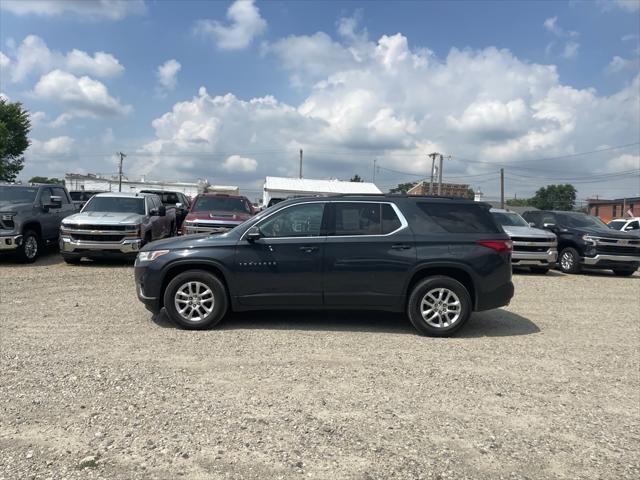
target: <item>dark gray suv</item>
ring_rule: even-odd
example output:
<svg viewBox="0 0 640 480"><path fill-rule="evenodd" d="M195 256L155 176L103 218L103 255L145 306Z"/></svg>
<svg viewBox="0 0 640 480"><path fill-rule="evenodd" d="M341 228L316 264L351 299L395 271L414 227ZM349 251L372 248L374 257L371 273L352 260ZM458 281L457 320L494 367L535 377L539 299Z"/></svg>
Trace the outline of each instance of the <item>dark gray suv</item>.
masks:
<svg viewBox="0 0 640 480"><path fill-rule="evenodd" d="M229 232L221 235L204 234L158 241L144 247L136 259L135 276L138 296L150 311L157 312L164 307L171 318L185 328L200 329L217 324L229 309L236 311L271 309L349 309L406 312L413 325L424 335L446 336L459 329L468 319L472 311L492 309L508 304L514 293L511 277L511 241L490 214L488 205L460 199L390 195L344 196L301 198L285 201L263 211Z"/></svg>

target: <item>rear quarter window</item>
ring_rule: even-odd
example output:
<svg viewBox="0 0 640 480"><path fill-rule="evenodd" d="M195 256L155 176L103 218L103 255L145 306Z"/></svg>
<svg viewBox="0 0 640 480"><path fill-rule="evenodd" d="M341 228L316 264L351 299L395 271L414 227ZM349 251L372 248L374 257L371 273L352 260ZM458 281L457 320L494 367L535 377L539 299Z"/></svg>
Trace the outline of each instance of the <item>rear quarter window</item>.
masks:
<svg viewBox="0 0 640 480"><path fill-rule="evenodd" d="M416 234L460 233L464 234L479 233L503 233L487 209L479 205L467 204L450 204L430 202L417 202L414 218L410 225Z"/></svg>

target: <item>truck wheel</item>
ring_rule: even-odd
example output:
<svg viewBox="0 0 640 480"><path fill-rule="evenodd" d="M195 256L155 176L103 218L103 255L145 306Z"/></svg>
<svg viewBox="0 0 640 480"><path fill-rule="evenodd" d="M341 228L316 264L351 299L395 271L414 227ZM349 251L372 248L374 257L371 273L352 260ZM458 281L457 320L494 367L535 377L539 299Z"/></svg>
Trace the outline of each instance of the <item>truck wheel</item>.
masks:
<svg viewBox="0 0 640 480"><path fill-rule="evenodd" d="M635 273L636 269L614 269L613 272L616 276L626 277L631 276Z"/></svg>
<svg viewBox="0 0 640 480"><path fill-rule="evenodd" d="M177 229L176 224L175 222L171 224L171 227L169 235L171 237L177 236Z"/></svg>
<svg viewBox="0 0 640 480"><path fill-rule="evenodd" d="M530 267L531 272L537 274L547 274L549 270L549 267Z"/></svg>
<svg viewBox="0 0 640 480"><path fill-rule="evenodd" d="M439 337L449 336L463 326L469 318L472 310L472 303L470 295L466 288L458 281L446 276L433 276L422 281L415 286L409 297L407 311L410 321L421 334Z"/></svg>
<svg viewBox="0 0 640 480"><path fill-rule="evenodd" d="M189 270L178 275L169 282L164 294L164 306L170 318L177 324L185 329L199 330L214 326L220 322L226 313L228 306L227 294L225 286L215 275L203 270Z"/></svg>
<svg viewBox="0 0 640 480"><path fill-rule="evenodd" d="M565 273L575 274L581 272L581 267L579 261L579 256L578 251L571 247L567 247L561 251L560 255L559 264L561 271Z"/></svg>
<svg viewBox="0 0 640 480"><path fill-rule="evenodd" d="M20 246L17 251L18 260L24 263L33 263L37 258L39 254L40 242L39 236L35 231L31 230L24 231L22 242Z"/></svg>

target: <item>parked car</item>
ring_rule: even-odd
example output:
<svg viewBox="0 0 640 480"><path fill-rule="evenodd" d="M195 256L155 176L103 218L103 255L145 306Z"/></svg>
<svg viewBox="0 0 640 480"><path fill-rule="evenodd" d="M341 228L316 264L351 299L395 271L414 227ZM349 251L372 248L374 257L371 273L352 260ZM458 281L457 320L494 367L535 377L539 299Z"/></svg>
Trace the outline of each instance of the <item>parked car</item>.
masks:
<svg viewBox="0 0 640 480"><path fill-rule="evenodd" d="M182 232L183 234L206 233L222 233L236 227L256 214L252 204L246 197L241 196L213 193L204 193L196 196L185 219Z"/></svg>
<svg viewBox="0 0 640 480"><path fill-rule="evenodd" d="M141 193L146 193L155 194L159 196L163 204L168 208L175 208L176 212L176 221L177 229L179 232L192 204L190 198L181 192L176 191L156 190L142 190Z"/></svg>
<svg viewBox="0 0 640 480"><path fill-rule="evenodd" d="M74 191L69 191L72 200L78 211L82 209L88 200L95 195L99 193L104 193L104 191L97 191L79 190Z"/></svg>
<svg viewBox="0 0 640 480"><path fill-rule="evenodd" d="M171 318L185 329L201 329L217 324L229 309L236 311L272 309L349 309L406 312L413 325L424 335L447 336L461 328L473 311L493 309L508 304L513 295L510 240L491 216L488 205L467 200L411 196L388 195L342 196L286 200L266 210L223 235L202 235L163 240L143 247L134 265L138 297L150 311L157 312L164 307Z"/></svg>
<svg viewBox="0 0 640 480"><path fill-rule="evenodd" d="M534 273L546 274L557 260L557 240L555 234L543 229L534 228L517 213L501 209L494 209L490 211L497 222L510 237L513 243L512 263L513 267L527 266Z"/></svg>
<svg viewBox="0 0 640 480"><path fill-rule="evenodd" d="M0 185L0 253L12 253L17 255L18 259L24 262L35 262L40 252L40 247L49 244L57 244L61 220L77 211L64 185L41 185L31 184L29 185Z"/></svg>
<svg viewBox="0 0 640 480"><path fill-rule="evenodd" d="M611 269L617 276L630 276L640 267L640 238L629 233L612 230L597 217L577 212L555 211L530 211L523 214L524 218L536 226L554 232L558 238L559 266L564 273L579 273L583 267L603 269Z"/></svg>
<svg viewBox="0 0 640 480"><path fill-rule="evenodd" d="M81 212L64 219L60 228L60 251L65 262L73 264L80 262L83 257L92 258L111 256L135 256L142 246L156 240L175 235L176 231L175 208L166 209L157 195L138 193L102 193L94 196L87 202Z"/></svg>
<svg viewBox="0 0 640 480"><path fill-rule="evenodd" d="M611 229L620 231L633 233L640 234L640 217L632 217L634 218L619 219L615 219L609 222L607 225Z"/></svg>

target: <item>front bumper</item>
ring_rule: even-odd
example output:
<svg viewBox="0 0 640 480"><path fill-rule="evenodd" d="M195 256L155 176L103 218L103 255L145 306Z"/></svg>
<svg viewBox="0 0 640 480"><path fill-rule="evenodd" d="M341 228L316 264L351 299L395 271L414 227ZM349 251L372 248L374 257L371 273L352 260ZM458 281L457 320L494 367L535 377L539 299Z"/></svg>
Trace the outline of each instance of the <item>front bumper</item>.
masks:
<svg viewBox="0 0 640 480"><path fill-rule="evenodd" d="M544 252L532 252L512 251L512 265L517 266L547 266L556 263L558 255L557 248L551 248Z"/></svg>
<svg viewBox="0 0 640 480"><path fill-rule="evenodd" d="M146 309L153 313L156 313L161 310L160 302L158 297L152 296L145 290L148 270L146 267L142 267L136 264L134 268L134 276L137 296L140 301L144 304Z"/></svg>
<svg viewBox="0 0 640 480"><path fill-rule="evenodd" d="M613 255L599 254L592 257L582 257L582 264L586 266L609 268L607 267L623 267L625 266L638 268L640 265L640 256L630 255Z"/></svg>
<svg viewBox="0 0 640 480"><path fill-rule="evenodd" d="M22 243L23 235L13 235L9 236L0 236L0 250L8 250L12 251L17 249Z"/></svg>
<svg viewBox="0 0 640 480"><path fill-rule="evenodd" d="M80 240L75 240L68 236L60 236L60 249L61 253L80 254L87 256L114 253L127 254L137 254L142 245L142 240L138 238L128 238L124 239L120 242L103 242Z"/></svg>

